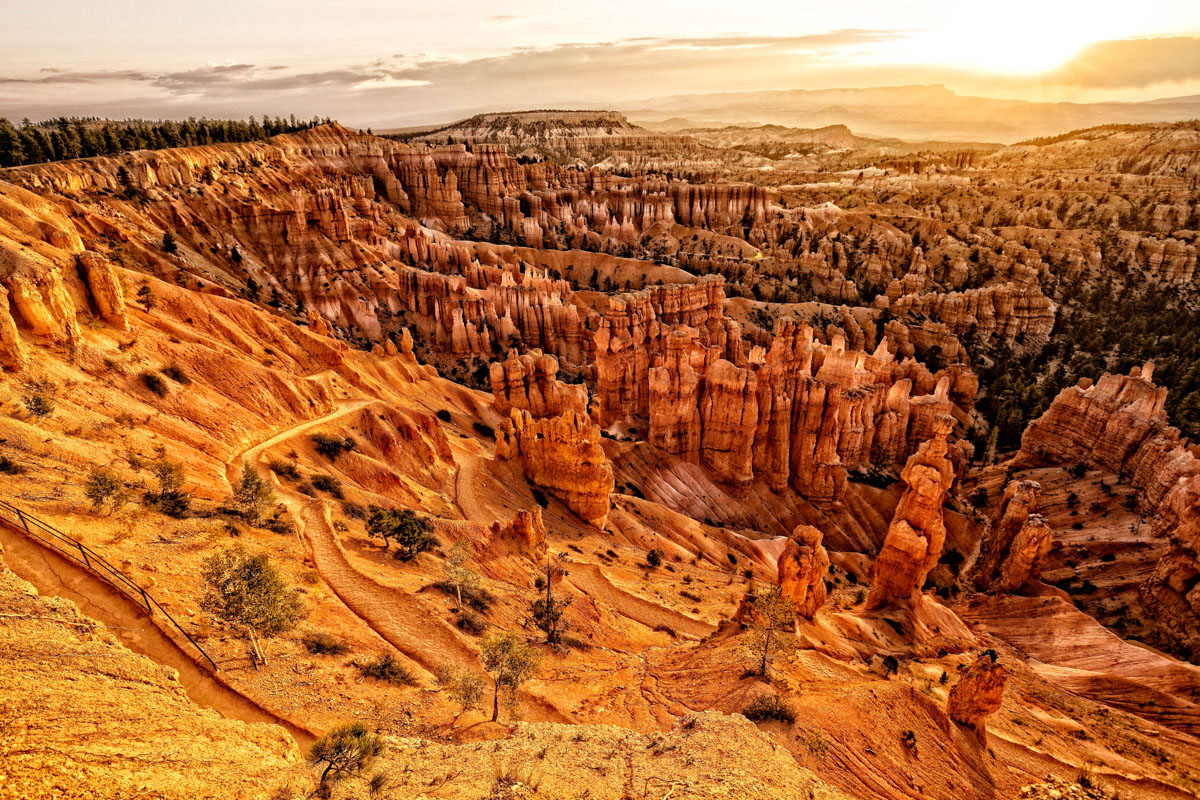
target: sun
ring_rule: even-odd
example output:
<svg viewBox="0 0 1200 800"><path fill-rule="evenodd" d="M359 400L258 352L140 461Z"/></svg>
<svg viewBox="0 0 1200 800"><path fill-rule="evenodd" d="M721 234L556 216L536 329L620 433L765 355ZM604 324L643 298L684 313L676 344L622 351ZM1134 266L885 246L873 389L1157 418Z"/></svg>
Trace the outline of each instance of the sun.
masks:
<svg viewBox="0 0 1200 800"><path fill-rule="evenodd" d="M1090 44L1107 39L1122 38L1121 8L1127 9L1129 4L1100 0L1086 4L1058 3L1053 0L1011 0L999 4L960 0L940 23L918 32L904 44L898 56L909 63L937 63L977 72L1010 75L1030 75L1049 71L1063 64Z"/></svg>

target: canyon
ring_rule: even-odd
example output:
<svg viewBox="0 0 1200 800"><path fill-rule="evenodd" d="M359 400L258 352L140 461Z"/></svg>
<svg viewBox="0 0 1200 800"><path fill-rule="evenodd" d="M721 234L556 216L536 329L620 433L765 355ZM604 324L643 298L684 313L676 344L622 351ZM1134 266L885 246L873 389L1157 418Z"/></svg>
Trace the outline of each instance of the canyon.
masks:
<svg viewBox="0 0 1200 800"><path fill-rule="evenodd" d="M1191 798L1200 784L1200 486L1190 332L1171 317L1196 297L1196 125L1111 126L1036 145L899 149L838 130L777 141L800 159L764 146L771 134L658 134L611 112L540 112L481 116L434 131L374 135L331 123L259 140L128 153L0 170L0 635L6 643L0 699L1 797L40 796L366 796L367 773L329 786L305 759L314 740L354 721L378 735L383 797L513 798L650 797L996 798L1062 796L1061 785L1136 798ZM267 663L252 659L244 629L212 612L205 564L235 550L269 557L301 616L263 641ZM1144 337L1097 328L1103 299L1118 297L1152 310ZM492 662L496 635L510 635L537 657L508 694ZM257 515L245 512L245 474L258 475L269 498Z"/></svg>

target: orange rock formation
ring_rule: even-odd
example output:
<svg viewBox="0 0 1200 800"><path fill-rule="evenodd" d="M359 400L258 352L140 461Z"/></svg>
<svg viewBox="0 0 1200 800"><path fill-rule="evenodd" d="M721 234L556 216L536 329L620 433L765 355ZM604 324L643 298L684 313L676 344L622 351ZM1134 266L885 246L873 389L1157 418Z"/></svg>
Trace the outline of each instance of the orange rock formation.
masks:
<svg viewBox="0 0 1200 800"><path fill-rule="evenodd" d="M526 479L562 500L583 519L598 528L604 528L610 506L609 496L614 487L613 473L599 441L599 428L585 416L569 411L557 417L536 419L528 411L513 409L497 437L496 454L499 459L520 459Z"/></svg>
<svg viewBox="0 0 1200 800"><path fill-rule="evenodd" d="M778 581L784 596L795 604L797 616L811 620L825 601L827 592L825 580L830 564L829 555L822 543L822 534L817 528L807 525L800 525L794 531L778 560Z"/></svg>
<svg viewBox="0 0 1200 800"><path fill-rule="evenodd" d="M935 422L934 437L923 444L908 460L900 477L907 486L897 508L882 548L875 561L873 586L867 602L867 609L876 609L892 605L910 605L918 598L929 571L937 564L943 549L946 533L942 510L942 503L954 480L954 467L948 455L949 449L948 437L953 425L953 418L940 417Z"/></svg>
<svg viewBox="0 0 1200 800"><path fill-rule="evenodd" d="M1002 704L1004 688L1007 680L1007 672L991 654L983 654L965 670L950 691L947 709L951 719L973 730L982 745L986 746L987 736L985 721L988 716L999 710Z"/></svg>
<svg viewBox="0 0 1200 800"><path fill-rule="evenodd" d="M510 350L507 359L502 362L493 362L490 367L490 374L493 402L497 412L506 417L513 408L528 411L536 418L553 417L571 411L584 417L587 413L587 389L582 385L570 385L556 379L559 366L556 357L534 350L520 355L514 350Z"/></svg>

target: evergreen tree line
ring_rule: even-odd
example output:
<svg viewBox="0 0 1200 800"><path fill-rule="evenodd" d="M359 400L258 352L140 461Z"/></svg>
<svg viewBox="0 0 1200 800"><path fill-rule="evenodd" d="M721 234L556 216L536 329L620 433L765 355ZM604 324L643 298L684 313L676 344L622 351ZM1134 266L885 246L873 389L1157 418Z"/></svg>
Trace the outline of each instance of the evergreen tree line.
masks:
<svg viewBox="0 0 1200 800"><path fill-rule="evenodd" d="M976 357L976 369L986 390L976 407L997 429L997 446L1000 453L1016 449L1027 424L1042 414L1061 390L1084 378L1097 379L1106 372L1123 373L1150 360L1155 361L1154 383L1168 388L1166 407L1170 423L1194 441L1200 440L1200 299L1191 292L1167 286L1140 275L1131 280L1119 280L1110 273L1098 281L1065 280L1049 287L1060 308L1055 327L1047 342L1014 348L998 338L983 342L967 338L968 347Z"/></svg>
<svg viewBox="0 0 1200 800"><path fill-rule="evenodd" d="M196 119L156 121L134 120L117 121L94 118L60 117L34 124L25 118L18 127L6 119L0 117L0 168L97 156L109 156L140 149L157 149L259 140L280 134L301 131L329 121L314 117L308 120L299 120L293 115L287 118L262 116L261 121L252 116L247 120Z"/></svg>

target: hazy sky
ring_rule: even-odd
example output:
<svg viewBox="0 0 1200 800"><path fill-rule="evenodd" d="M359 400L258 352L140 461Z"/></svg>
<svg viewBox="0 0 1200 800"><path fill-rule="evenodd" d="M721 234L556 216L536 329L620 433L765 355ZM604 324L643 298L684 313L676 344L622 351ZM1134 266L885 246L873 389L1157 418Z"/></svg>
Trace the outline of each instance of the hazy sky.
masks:
<svg viewBox="0 0 1200 800"><path fill-rule="evenodd" d="M638 100L662 95L760 89L855 87L942 83L962 94L1053 100L1132 100L1200 93L1200 0L1081 1L867 0L678 2L674 0L612 0L572 3L550 0L506 4L466 1L384 2L377 0L75 0L1 1L0 6L0 116L38 119L57 114L158 117L278 114L331 116L361 126L439 121L458 111L539 107L638 107Z"/></svg>

